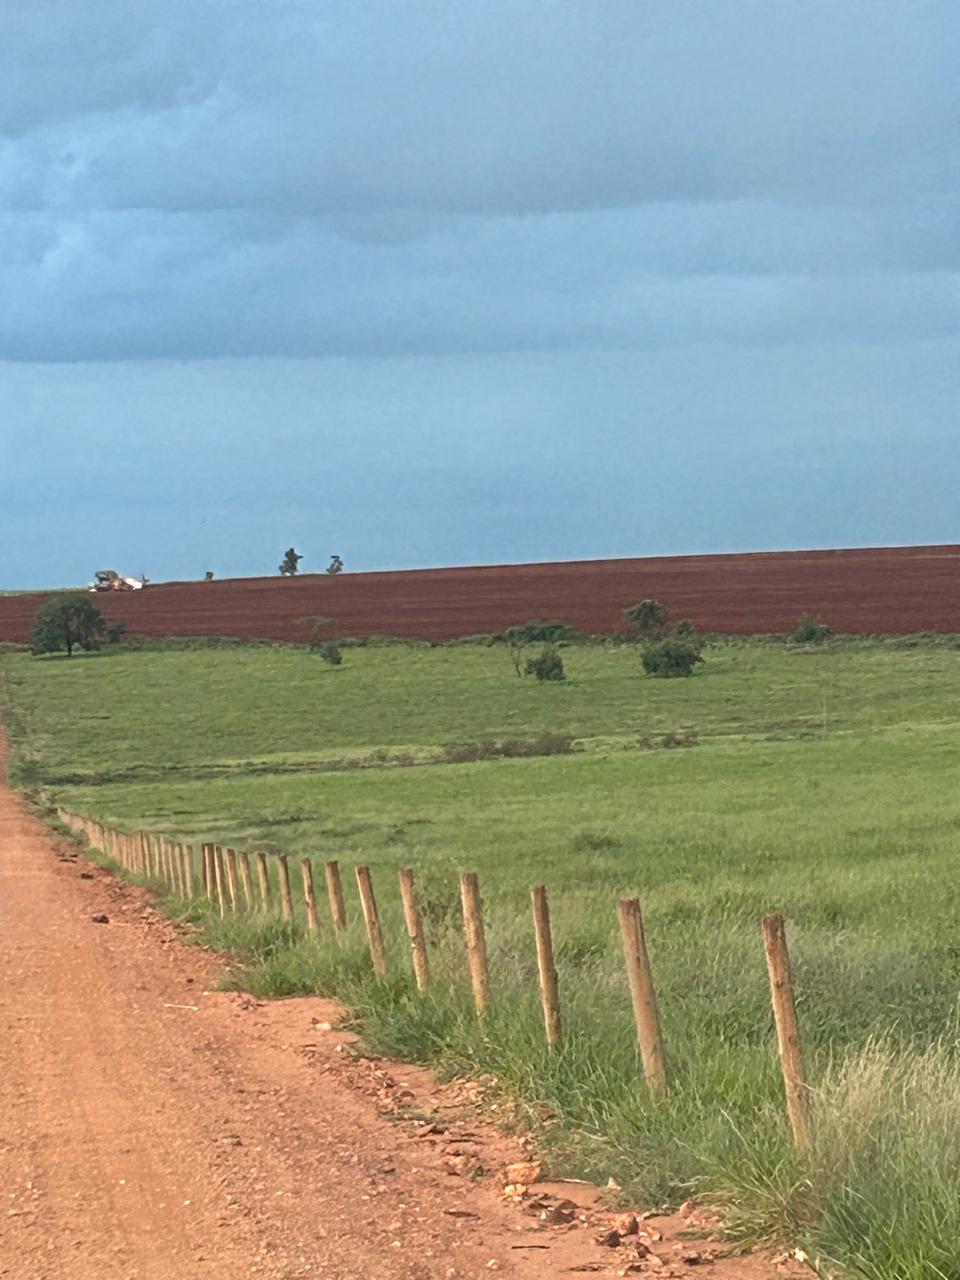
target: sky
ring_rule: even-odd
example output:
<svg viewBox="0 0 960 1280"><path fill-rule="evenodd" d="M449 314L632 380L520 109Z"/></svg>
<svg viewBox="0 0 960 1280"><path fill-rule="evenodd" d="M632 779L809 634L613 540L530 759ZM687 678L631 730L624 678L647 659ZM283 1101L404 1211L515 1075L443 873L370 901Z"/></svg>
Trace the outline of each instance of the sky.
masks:
<svg viewBox="0 0 960 1280"><path fill-rule="evenodd" d="M274 573L287 545L303 553L302 571L320 571L335 552L349 570L674 553L960 541L960 7L952 0L260 0L0 0L0 589L82 583L103 566L163 579Z"/></svg>

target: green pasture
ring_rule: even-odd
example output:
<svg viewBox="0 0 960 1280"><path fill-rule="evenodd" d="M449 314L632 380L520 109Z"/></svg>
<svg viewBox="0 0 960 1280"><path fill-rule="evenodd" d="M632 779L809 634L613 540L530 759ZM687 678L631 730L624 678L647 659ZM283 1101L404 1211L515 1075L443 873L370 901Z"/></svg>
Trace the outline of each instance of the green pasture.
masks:
<svg viewBox="0 0 960 1280"><path fill-rule="evenodd" d="M265 994L328 989L348 1001L367 1040L388 1053L430 1061L443 1070L491 1071L510 1095L557 1118L542 1134L553 1159L567 1171L616 1180L650 1204L696 1192L716 1198L741 1235L802 1242L843 1273L878 1280L959 1280L960 1150L960 883L956 873L960 828L960 650L954 640L840 641L807 651L763 641L711 645L704 667L688 681L644 678L635 648L592 645L564 649L569 681L553 686L516 678L504 648L389 646L348 649L339 669L295 648L243 647L104 653L69 660L0 656L4 712L16 746L13 777L48 800L117 826L275 851L373 868L393 963L387 981L372 980L356 922L343 948L261 915L227 920L180 903L209 939L247 956L233 980ZM764 912L786 912L817 1117L816 1150L802 1159L791 1150L782 1104L759 927ZM617 896L641 897L674 1083L665 1105L650 1100L638 1071L615 917ZM550 889L566 1035L561 1054L546 1052L539 1020L528 887L542 880ZM472 1014L464 972L456 870L478 870L487 907L495 1004L483 1025ZM416 867L438 982L425 999L412 989L393 872ZM451 743L538 738L546 732L574 735L571 754L459 764L425 763ZM667 749L664 734L694 745Z"/></svg>

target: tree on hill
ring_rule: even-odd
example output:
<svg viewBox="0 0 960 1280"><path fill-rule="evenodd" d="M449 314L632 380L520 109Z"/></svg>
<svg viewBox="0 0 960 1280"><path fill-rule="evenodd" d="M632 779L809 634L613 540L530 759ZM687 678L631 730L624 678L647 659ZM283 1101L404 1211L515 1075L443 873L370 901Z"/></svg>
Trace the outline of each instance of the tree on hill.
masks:
<svg viewBox="0 0 960 1280"><path fill-rule="evenodd" d="M74 647L90 650L99 648L107 636L106 622L100 610L86 594L72 593L51 598L39 609L31 634L31 652L35 655L64 651L71 657Z"/></svg>
<svg viewBox="0 0 960 1280"><path fill-rule="evenodd" d="M332 555L330 563L325 572L329 575L337 575L343 571L343 563L342 558L338 555Z"/></svg>
<svg viewBox="0 0 960 1280"><path fill-rule="evenodd" d="M289 547L285 553L282 561L279 567L279 573L284 576L295 576L299 571L299 563L304 557L297 553L293 547Z"/></svg>

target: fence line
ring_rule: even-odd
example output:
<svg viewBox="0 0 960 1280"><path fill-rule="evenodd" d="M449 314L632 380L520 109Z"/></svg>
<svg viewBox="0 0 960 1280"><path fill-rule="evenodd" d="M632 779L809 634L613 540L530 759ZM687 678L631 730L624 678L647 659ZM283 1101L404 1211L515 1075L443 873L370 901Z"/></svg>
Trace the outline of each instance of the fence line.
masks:
<svg viewBox="0 0 960 1280"><path fill-rule="evenodd" d="M788 1119L797 1149L808 1150L812 1141L811 1094L806 1080L783 916L776 913L763 919L762 932ZM91 848L108 857L131 874L164 886L169 892L188 901L197 896L197 868L193 845L174 843L158 836L109 828L95 820L58 807L56 814L61 824ZM617 904L627 980L635 1020L638 1054L647 1086L655 1097L663 1098L668 1092L668 1075L655 989L638 899L622 899ZM249 851L225 848L213 842L200 845L199 892L221 918L241 910L267 912L275 910L267 854L255 852L259 903L255 903ZM559 986L546 886L537 884L531 891L540 998L547 1044L552 1051L562 1052L563 1032ZM492 1001L483 907L477 873L461 872L459 879L467 966L477 1016L484 1017ZM397 873L404 921L410 945L412 971L419 991L426 992L432 982L429 958L412 867ZM388 960L370 867L357 865L355 872L372 968L378 978L388 975ZM339 864L336 860L325 862L324 873L334 938L339 938L348 922ZM312 861L303 857L301 864L307 935L318 937L319 925ZM296 921L286 854L273 857L277 870L280 913L285 922Z"/></svg>

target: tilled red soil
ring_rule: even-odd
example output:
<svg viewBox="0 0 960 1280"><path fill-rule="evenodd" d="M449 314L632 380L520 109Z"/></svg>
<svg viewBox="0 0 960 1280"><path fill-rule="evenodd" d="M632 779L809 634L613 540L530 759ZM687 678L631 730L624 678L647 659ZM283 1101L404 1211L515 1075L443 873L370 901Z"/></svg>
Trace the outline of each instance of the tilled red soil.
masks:
<svg viewBox="0 0 960 1280"><path fill-rule="evenodd" d="M310 619L318 615L332 619L343 636L387 635L438 640L498 631L531 618L558 618L590 633L611 633L619 628L622 608L644 597L660 599L675 618L688 617L704 631L733 634L764 634L790 631L804 612L819 614L837 632L856 634L904 634L921 631L960 632L960 545L648 558L329 575L312 575L152 585L138 593L97 596L97 602L111 621L124 620L131 632L151 636L217 635L295 641L306 639ZM24 641L44 595L0 597L0 641Z"/></svg>

